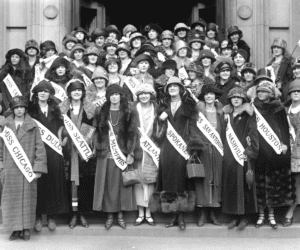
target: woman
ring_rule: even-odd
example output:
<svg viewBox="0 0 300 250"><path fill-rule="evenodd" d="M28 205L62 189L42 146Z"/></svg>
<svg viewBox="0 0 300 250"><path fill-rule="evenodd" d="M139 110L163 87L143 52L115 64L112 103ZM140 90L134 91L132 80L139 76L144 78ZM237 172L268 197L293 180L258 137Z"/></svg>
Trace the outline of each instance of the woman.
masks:
<svg viewBox="0 0 300 250"><path fill-rule="evenodd" d="M174 35L171 31L167 30L165 30L161 35L161 41L162 45L158 47L158 52L162 53L163 57L164 55L164 60L171 59L174 55L174 51L172 47L173 47Z"/></svg>
<svg viewBox="0 0 300 250"><path fill-rule="evenodd" d="M191 31L188 36L188 43L191 50L191 56L190 60L194 62L200 61L199 60L200 53L203 48L203 47L205 44L205 38L204 34L196 30L195 31Z"/></svg>
<svg viewBox="0 0 300 250"><path fill-rule="evenodd" d="M242 80L238 85L242 87L247 94L247 96L249 99L250 100L254 99L256 96L256 89L255 82L254 82L257 72L257 70L254 64L250 62L249 63L245 63L241 71L241 74Z"/></svg>
<svg viewBox="0 0 300 250"><path fill-rule="evenodd" d="M214 23L208 23L206 28L205 35L206 33L205 42L206 48L204 49L208 49L212 51L215 55L216 57L218 50L219 46L218 35L218 31L219 27Z"/></svg>
<svg viewBox="0 0 300 250"><path fill-rule="evenodd" d="M204 72L202 66L198 65L193 62L186 68L189 77L190 83L189 85L188 85L194 95L197 97L200 95L202 87L203 87L204 83Z"/></svg>
<svg viewBox="0 0 300 250"><path fill-rule="evenodd" d="M214 81L215 81L215 74L214 74L212 65L216 60L214 55L210 50L204 49L200 52L199 59L198 59L200 63L204 70L204 76L209 78Z"/></svg>
<svg viewBox="0 0 300 250"><path fill-rule="evenodd" d="M173 59L174 60L175 60L177 64L177 68L178 70L183 67L189 67L187 66L191 63L191 59L188 56L189 49L188 44L181 40L180 40L175 44L175 48L176 54Z"/></svg>
<svg viewBox="0 0 300 250"><path fill-rule="evenodd" d="M123 40L127 43L129 42L129 38L132 33L137 32L137 28L133 25L131 24L127 24L123 29L123 35L122 40Z"/></svg>
<svg viewBox="0 0 300 250"><path fill-rule="evenodd" d="M131 58L134 58L136 53L141 47L145 42L147 40L145 36L138 32L134 32L130 34L129 41L130 46L131 50Z"/></svg>
<svg viewBox="0 0 300 250"><path fill-rule="evenodd" d="M89 47L88 36L87 32L86 31L86 30L81 27L76 27L72 29L71 35L72 35L77 39L78 43L81 43L85 48Z"/></svg>
<svg viewBox="0 0 300 250"><path fill-rule="evenodd" d="M117 40L117 44L120 39L121 39L121 35L122 36L120 31L118 29L116 25L112 24L111 24L106 27L106 31L108 35L108 37L112 38L113 39Z"/></svg>
<svg viewBox="0 0 300 250"><path fill-rule="evenodd" d="M168 97L166 104L159 106L157 116L154 125L154 132L153 137L161 146L157 185L156 189L158 193L154 193L151 202L151 208L152 212L156 212L173 213L173 217L170 223L166 224L166 228L173 227L177 222L180 230L184 230L186 226L184 219L183 213L193 211L195 206L195 194L192 190L190 179L186 179L187 173L186 165L189 154L180 148L175 148L168 139L166 133L167 127L172 128L174 137L181 137L189 149L192 154L197 153L203 148L203 144L199 137L198 129L196 126L196 118L197 116L196 105L193 99L187 98L188 93L178 77L170 77L168 82L164 89Z"/></svg>
<svg viewBox="0 0 300 250"><path fill-rule="evenodd" d="M94 44L95 47L99 50L100 56L101 57L106 54L106 53L104 49L105 40L108 36L106 29L100 28L96 28L91 34L91 40Z"/></svg>
<svg viewBox="0 0 300 250"><path fill-rule="evenodd" d="M32 71L32 76L34 79L35 73L35 66L39 64L39 58L40 60L39 51L40 53L38 44L35 39L31 39L27 41L25 45L25 53L27 56L26 60L27 66L28 64Z"/></svg>
<svg viewBox="0 0 300 250"><path fill-rule="evenodd" d="M106 52L106 54L104 58L101 58L102 62L107 62L105 61L111 58L117 58L116 50L118 46L118 40L111 37L107 37L105 41L105 43L103 48Z"/></svg>
<svg viewBox="0 0 300 250"><path fill-rule="evenodd" d="M108 85L115 84L119 85L119 86L123 87L125 78L126 77L120 74L119 73L120 65L120 61L119 60L114 58L109 58L105 63L105 69L108 73L109 82Z"/></svg>
<svg viewBox="0 0 300 250"><path fill-rule="evenodd" d="M300 57L296 57L292 64L292 66L293 80L290 81L283 85L282 86L281 92L282 92L281 100L284 101L288 101L290 99L290 95L288 95L288 93L290 85L291 82L296 79L300 79Z"/></svg>
<svg viewBox="0 0 300 250"><path fill-rule="evenodd" d="M209 213L210 222L216 225L221 225L218 221L215 214L216 208L221 207L222 176L222 155L218 148L211 141L200 129L201 138L206 147L200 154L200 159L205 169L205 178L199 178L195 179L196 203L199 212L197 224L200 228L203 226L208 213ZM223 105L217 101L218 97L222 94L222 91L215 87L214 84L208 84L203 86L200 96L197 98L201 101L197 105L198 109L211 125L219 136L221 135L221 118Z"/></svg>
<svg viewBox="0 0 300 250"><path fill-rule="evenodd" d="M43 176L38 180L37 189L37 203L35 229L39 233L42 229L42 214L47 214L48 228L52 231L56 229L56 224L54 220L54 216L60 214L65 214L69 212L69 191L67 188L67 183L65 177L64 161L63 156L45 142L44 145L46 149L48 174ZM59 107L55 100L53 98L55 91L50 82L43 80L32 89L33 97L33 101L29 107L29 114L49 130L55 136L60 139L63 147L66 143L68 138L62 138L62 132L64 126Z"/></svg>
<svg viewBox="0 0 300 250"><path fill-rule="evenodd" d="M256 170L255 176L256 180L256 189L259 213L259 217L256 223L256 227L260 227L264 224L265 218L264 210L267 206L268 210L268 217L269 225L274 229L278 228L274 215L274 208L292 205L295 199L294 188L291 175L291 154L289 128L287 116L284 108L279 99L275 99L275 88L274 84L267 81L261 81L257 88L257 97L254 101L254 105L270 127L269 131L271 131L277 136L278 140L277 144L281 143L281 147L279 148L271 146L261 134L259 134L259 153L255 164Z"/></svg>
<svg viewBox="0 0 300 250"><path fill-rule="evenodd" d="M139 80L140 84L149 84L153 86L154 86L154 80L152 76L148 73L149 70L154 67L154 62L150 55L145 54L141 54L134 59L134 62L137 66L137 68L139 72L139 74L134 75L135 78Z"/></svg>
<svg viewBox="0 0 300 250"><path fill-rule="evenodd" d="M69 174L72 192L72 211L73 209L72 217L68 226L73 229L78 223L78 219L83 227L87 228L89 225L83 214L85 212L90 212L92 209L92 197L94 182L93 170L94 166L92 161L87 162L82 159L73 141L69 138L68 144L69 154L67 159L70 163L69 168ZM83 82L78 79L71 79L66 86L66 91L68 95L68 99L64 100L60 105L61 113L68 116L82 134L82 127L88 128L92 125L92 121L95 114L95 107L85 96L85 86ZM85 138L90 145L91 138Z"/></svg>
<svg viewBox="0 0 300 250"><path fill-rule="evenodd" d="M0 112L4 112L8 110L10 106L10 101L12 97L6 85L3 80L9 73L16 84L21 93L25 96L29 96L29 94L33 80L33 77L31 69L25 61L25 55L23 51L19 49L12 49L7 52L6 56L6 61L0 73L0 87L2 95L2 100L0 110Z"/></svg>
<svg viewBox="0 0 300 250"><path fill-rule="evenodd" d="M241 71L246 62L247 55L246 51L242 50L243 49L239 49L235 51L232 56L233 58L234 65L236 70L237 77L241 80Z"/></svg>
<svg viewBox="0 0 300 250"><path fill-rule="evenodd" d="M250 48L247 43L243 40L242 41L243 33L237 26L232 26L227 29L227 31L229 44L231 45L233 50L239 49L243 49L247 54L246 62L249 62L250 58Z"/></svg>
<svg viewBox="0 0 300 250"><path fill-rule="evenodd" d="M72 35L70 34L68 34L64 36L62 43L64 46L63 52L58 54L61 57L63 57L69 61L71 61L70 54L71 51L74 46L74 45L78 43L77 39Z"/></svg>
<svg viewBox="0 0 300 250"><path fill-rule="evenodd" d="M151 24L149 24L145 26L143 31L144 35L148 38L149 41L155 48L161 45L161 41L160 43L159 38L161 34L163 31L161 27L157 24L149 23Z"/></svg>
<svg viewBox="0 0 300 250"><path fill-rule="evenodd" d="M148 224L154 226L154 222L150 212L149 203L150 198L155 190L155 185L157 177L158 169L153 159L150 154L143 150L143 156L141 161L134 162L136 163L141 182L141 183L135 185L134 188L136 200L138 208L139 215L134 224L136 226L142 224L145 219ZM154 105L156 93L152 85L148 84L140 84L136 91L137 100L136 107L139 117L139 127L152 141L153 125L155 117L155 105Z"/></svg>
<svg viewBox="0 0 300 250"><path fill-rule="evenodd" d="M288 54L287 49L287 45L286 41L280 38L275 38L271 47L271 51L273 55L273 56L272 60L267 64L268 68L274 72L275 76L275 83L277 88L282 92L287 92L288 88L287 84L293 80L292 57Z"/></svg>
<svg viewBox="0 0 300 250"><path fill-rule="evenodd" d="M186 24L182 23L178 23L174 28L175 41L177 42L179 40L183 40L181 41L187 42L187 37L188 33L190 30L188 26Z"/></svg>
<svg viewBox="0 0 300 250"><path fill-rule="evenodd" d="M237 226L239 230L243 230L247 226L249 218L247 217L251 214L257 213L257 204L255 184L254 179L255 167L254 163L258 155L259 143L256 121L256 117L252 108L247 101L246 93L239 85L230 90L227 97L231 102L223 108L224 114L221 120L227 124L223 124L223 129L222 134L224 145L223 171L222 196L222 212L226 214L231 214L235 218L228 224L228 229L231 229ZM240 155L236 155L231 149L234 148L231 137L226 137L229 133L232 137L233 133L237 137L233 139L241 143L240 151L244 151ZM252 176L252 181L247 179ZM230 125L232 130L228 130Z"/></svg>
<svg viewBox="0 0 300 250"><path fill-rule="evenodd" d="M131 57L131 53L128 45L126 44L128 43L119 43L118 47L116 51L116 53L121 62L121 66L119 70L119 72L121 75L125 75L130 72L129 71L130 66L129 66L132 61Z"/></svg>
<svg viewBox="0 0 300 250"><path fill-rule="evenodd" d="M41 51L40 66L40 72L41 78L45 78L44 77L46 73L50 68L55 59L58 57L55 43L52 41L48 40L40 44Z"/></svg>
<svg viewBox="0 0 300 250"><path fill-rule="evenodd" d="M223 40L220 44L220 56L223 56L231 58L232 56L233 51L232 44L227 41L229 40Z"/></svg>
<svg viewBox="0 0 300 250"><path fill-rule="evenodd" d="M70 53L70 57L73 61L71 62L70 69L78 68L82 66L84 66L83 55L84 57L85 48L79 43L77 44L75 44Z"/></svg>
<svg viewBox="0 0 300 250"><path fill-rule="evenodd" d="M118 223L124 230L126 227L126 223L123 217L123 211L132 211L137 209L133 186L124 187L122 177L122 171L118 166L111 151L110 144L109 133L113 132L117 139L117 144L126 161L127 165L133 164L134 158L134 151L136 147L137 137L137 130L138 116L136 111L129 106L127 101L124 97L123 90L118 84L111 84L106 91L106 101L101 108L97 108L96 115L94 121L94 125L97 129L97 138L96 142L97 156L97 163L95 180L94 197L93 209L97 211L102 211L107 213L107 219L105 225L106 230L110 229L113 224L113 213L118 213Z"/></svg>
<svg viewBox="0 0 300 250"><path fill-rule="evenodd" d="M95 47L89 47L85 50L83 60L85 64L85 67L82 67L87 70L87 75L90 79L91 78L94 71L95 71L96 67L99 67L100 65L99 50Z"/></svg>
<svg viewBox="0 0 300 250"><path fill-rule="evenodd" d="M1 182L3 186L3 190L1 203L2 207L3 224L4 230L13 231L8 240L16 240L19 238L26 240L30 240L30 229L34 227L37 198L37 179L47 172L46 152L40 134L39 128L27 112L28 104L26 98L22 96L16 96L11 99L10 107L14 114L9 115L0 125L1 131L7 126L17 138L19 144L20 144L29 160L32 167L32 171L35 175L34 179L30 183L22 173L10 153L2 138L0 140L0 172Z"/></svg>
<svg viewBox="0 0 300 250"><path fill-rule="evenodd" d="M299 151L300 153L299 144L299 133L300 105L300 79L296 79L290 84L288 93L291 99L286 104L287 108L287 112L290 129L291 153L291 166L292 176L294 180L296 191L295 189L296 198L295 203L291 206L289 208L285 215L285 219L283 225L285 227L291 226L293 222L294 211L300 200L300 162Z"/></svg>

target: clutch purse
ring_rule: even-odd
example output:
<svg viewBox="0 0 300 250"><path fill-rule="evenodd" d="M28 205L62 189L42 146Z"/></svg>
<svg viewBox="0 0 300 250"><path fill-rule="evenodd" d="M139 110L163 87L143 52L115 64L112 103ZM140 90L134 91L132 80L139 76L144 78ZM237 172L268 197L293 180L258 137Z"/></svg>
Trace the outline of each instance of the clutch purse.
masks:
<svg viewBox="0 0 300 250"><path fill-rule="evenodd" d="M134 185L140 183L140 179L137 168L135 170L132 165L130 165L122 172L123 184L125 187Z"/></svg>

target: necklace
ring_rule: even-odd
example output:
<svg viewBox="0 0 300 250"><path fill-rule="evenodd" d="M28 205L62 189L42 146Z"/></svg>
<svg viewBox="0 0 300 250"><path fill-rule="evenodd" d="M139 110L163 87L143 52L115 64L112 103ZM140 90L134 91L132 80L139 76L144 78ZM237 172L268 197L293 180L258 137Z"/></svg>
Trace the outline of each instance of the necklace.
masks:
<svg viewBox="0 0 300 250"><path fill-rule="evenodd" d="M114 126L118 125L119 119L119 111L118 114L118 118L115 124L113 124L112 116L111 115L111 110L110 113L110 120L113 127L116 127Z"/></svg>

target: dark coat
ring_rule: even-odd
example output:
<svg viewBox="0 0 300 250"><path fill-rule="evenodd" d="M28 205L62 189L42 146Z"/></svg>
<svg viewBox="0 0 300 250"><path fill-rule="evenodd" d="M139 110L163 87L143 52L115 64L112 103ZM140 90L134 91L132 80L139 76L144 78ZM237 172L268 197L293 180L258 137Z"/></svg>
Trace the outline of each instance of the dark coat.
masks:
<svg viewBox="0 0 300 250"><path fill-rule="evenodd" d="M223 108L224 114L222 118L223 125L222 126L222 136L224 148L223 171L222 212L229 214L242 214L257 213L257 204L255 184L249 189L245 178L248 167L248 161L244 161L244 166L241 166L235 159L228 144L226 137L226 129L228 120L224 121L224 115L229 113L231 125L237 137L245 149L244 155L245 154L251 163L257 158L259 148L258 131L257 132L256 117L253 113L253 110L247 102L245 105L244 103L242 112L233 118L233 109L231 105L228 105ZM247 143L247 138L250 138L251 142L250 147ZM251 164L254 172L255 172L254 166Z"/></svg>
<svg viewBox="0 0 300 250"><path fill-rule="evenodd" d="M36 218L35 211L36 213L37 195L37 181L33 180L30 184L19 169L1 138L0 143L0 169L3 169L1 173L1 181L3 185L2 202L2 209L3 223L5 230L13 231L33 228ZM47 164L46 151L42 141L39 129L35 122L31 119L30 115L25 114L25 119L17 134L14 119L14 115L10 115L0 124L1 130L6 126L13 131L32 165L33 171L36 173L47 173Z"/></svg>
<svg viewBox="0 0 300 250"><path fill-rule="evenodd" d="M31 68L32 79L34 79L35 75L35 66L39 64L40 56L37 56L35 61L33 65L31 66L30 67L28 57L25 62L27 66L27 67Z"/></svg>
<svg viewBox="0 0 300 250"><path fill-rule="evenodd" d="M69 193L65 176L65 169L63 156L62 156L45 143L44 144L47 154L47 162L48 174L41 177L38 181L37 211L37 214L45 214L49 215L58 214L68 213L70 204L69 197ZM53 99L48 103L48 113L47 117L43 114L38 104L34 104L30 105L29 110L29 114L35 119L45 126L49 130L58 138L64 126L60 110L58 106Z"/></svg>
<svg viewBox="0 0 300 250"><path fill-rule="evenodd" d="M57 69L51 69L51 68L46 72L45 77L45 78L57 84L64 89L65 89L66 85L69 80L71 80L72 76L69 72L68 68L66 71L66 74L62 76L57 75L56 70Z"/></svg>
<svg viewBox="0 0 300 250"><path fill-rule="evenodd" d="M259 153L255 164L256 168L256 175L258 206L264 206L277 207L289 205L294 202L294 185L291 178L291 154L289 128L286 112L283 106L279 100L273 100L268 103L262 103L257 98L253 101L255 106L267 122L278 137L281 142L288 147L286 154L280 154L279 156L259 133Z"/></svg>
<svg viewBox="0 0 300 250"><path fill-rule="evenodd" d="M247 53L247 57L246 62L249 62L250 60L250 58L251 54L249 45L243 40L241 38L236 45L237 45L238 49L242 49L246 51ZM233 45L233 44L231 40L229 38L229 43L232 47Z"/></svg>
<svg viewBox="0 0 300 250"><path fill-rule="evenodd" d="M223 91L223 93L219 98L218 100L224 105L228 104L229 103L227 97L227 96L229 92L232 88L236 87L236 82L237 82L235 78L230 77L224 85L220 84L220 82L218 81L216 81L216 86Z"/></svg>

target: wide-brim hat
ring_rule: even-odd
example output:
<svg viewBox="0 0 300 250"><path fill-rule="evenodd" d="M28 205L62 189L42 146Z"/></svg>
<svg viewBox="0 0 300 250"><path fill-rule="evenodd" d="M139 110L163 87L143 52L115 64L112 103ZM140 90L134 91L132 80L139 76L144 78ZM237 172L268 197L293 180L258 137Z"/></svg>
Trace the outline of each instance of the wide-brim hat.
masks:
<svg viewBox="0 0 300 250"><path fill-rule="evenodd" d="M174 77L170 77L167 82L165 86L164 87L164 92L167 93L168 89L168 87L172 84L176 84L181 88L184 90L185 88L180 78L173 76Z"/></svg>
<svg viewBox="0 0 300 250"><path fill-rule="evenodd" d="M229 39L231 35L232 35L236 33L240 35L240 37L241 39L243 35L242 31L237 27L239 26L232 26L228 28L227 31L228 37L227 35L228 39Z"/></svg>
<svg viewBox="0 0 300 250"><path fill-rule="evenodd" d="M216 97L217 100L223 93L225 92L218 88L217 88L215 84L206 84L202 87L200 95L198 97L199 100L203 100L204 102L204 96L208 93L214 93Z"/></svg>
<svg viewBox="0 0 300 250"><path fill-rule="evenodd" d="M296 79L290 83L288 93L289 94L294 91L300 91L300 79Z"/></svg>
<svg viewBox="0 0 300 250"><path fill-rule="evenodd" d="M142 54L147 51L150 51L152 54L157 55L157 52L155 48L152 44L148 43L145 44L144 43L136 53L135 55L137 58L137 56Z"/></svg>
<svg viewBox="0 0 300 250"><path fill-rule="evenodd" d="M178 73L177 62L175 60L171 59L167 59L167 60L163 62L161 67L161 71L164 72L165 69L174 69L176 73L177 71Z"/></svg>
<svg viewBox="0 0 300 250"><path fill-rule="evenodd" d="M84 47L81 43L78 43L74 45L70 52L70 58L75 59L74 54L76 50L82 50L80 51L85 52L85 48Z"/></svg>
<svg viewBox="0 0 300 250"><path fill-rule="evenodd" d="M141 39L141 44L145 43L147 39L146 37L139 32L132 32L130 35L129 39L129 43L132 48L132 43L134 39L139 38Z"/></svg>
<svg viewBox="0 0 300 250"><path fill-rule="evenodd" d="M190 29L186 24L182 23L178 23L174 28L174 34L177 35L178 30L183 29L187 31L187 32L191 30Z"/></svg>
<svg viewBox="0 0 300 250"><path fill-rule="evenodd" d="M231 72L232 68L232 65L226 61L224 61L220 62L216 67L215 66L214 73L218 74L226 69L230 70Z"/></svg>
<svg viewBox="0 0 300 250"><path fill-rule="evenodd" d="M28 100L23 96L17 96L13 97L10 101L10 109L12 109L12 110L18 107L23 107L28 108Z"/></svg>
<svg viewBox="0 0 300 250"><path fill-rule="evenodd" d="M149 31L152 29L156 31L159 35L163 32L163 30L159 25L154 23L149 23L151 24L146 25L144 28L142 33L146 36L147 36Z"/></svg>
<svg viewBox="0 0 300 250"><path fill-rule="evenodd" d="M174 40L174 36L173 32L169 30L166 30L162 32L160 39L161 41L165 39L169 39Z"/></svg>
<svg viewBox="0 0 300 250"><path fill-rule="evenodd" d="M55 90L52 85L50 81L44 79L38 83L32 90L32 93L37 93L42 91L46 91L45 90L49 92L49 93L53 95L55 94Z"/></svg>
<svg viewBox="0 0 300 250"><path fill-rule="evenodd" d="M254 64L250 62L246 63L245 63L242 68L241 73L242 76L244 72L248 71L252 73L254 74L252 75L256 75L257 73L257 69L255 65L256 64Z"/></svg>
<svg viewBox="0 0 300 250"><path fill-rule="evenodd" d="M269 70L265 68L260 68L262 69L259 69L255 79L254 82L256 84L261 80L263 79L268 81L272 83L273 83L273 81L271 77L271 73L270 70Z"/></svg>
<svg viewBox="0 0 300 250"><path fill-rule="evenodd" d="M210 58L212 63L213 63L217 60L216 59L214 55L211 51L212 50L206 49L204 49L201 51L200 52L198 59L200 61L204 58Z"/></svg>
<svg viewBox="0 0 300 250"><path fill-rule="evenodd" d="M65 47L68 42L72 42L76 44L77 42L78 44L78 40L71 34L68 34L64 36L62 43Z"/></svg>
<svg viewBox="0 0 300 250"><path fill-rule="evenodd" d="M97 56L99 56L100 52L95 46L90 47L86 48L85 52L84 53L85 57L86 56L93 54Z"/></svg>
<svg viewBox="0 0 300 250"><path fill-rule="evenodd" d="M205 43L205 33L197 30L193 30L189 32L187 38L189 46L194 42L200 42L202 45L202 47Z"/></svg>
<svg viewBox="0 0 300 250"><path fill-rule="evenodd" d="M130 56L131 54L131 52L129 46L126 42L121 42L123 43L119 43L115 53L118 54L119 51L122 50L126 51Z"/></svg>
<svg viewBox="0 0 300 250"><path fill-rule="evenodd" d="M236 86L229 91L227 95L227 99L230 99L234 97L238 97L244 99L246 101L248 101L246 92L245 91L243 88L237 85L238 86Z"/></svg>
<svg viewBox="0 0 300 250"><path fill-rule="evenodd" d="M275 85L271 82L267 80L260 82L257 87L256 92L256 93L260 91L264 91L269 93L273 96L275 96Z"/></svg>
<svg viewBox="0 0 300 250"><path fill-rule="evenodd" d="M146 54L142 54L138 55L138 56L134 58L133 63L134 65L138 65L141 61L147 61L150 65L151 68L154 67L155 64L154 61L151 56L150 56Z"/></svg>
<svg viewBox="0 0 300 250"><path fill-rule="evenodd" d="M121 87L117 84L112 84L108 86L106 90L106 95L105 95L108 102L110 102L110 96L115 93L120 93L118 94L123 95L124 93L124 91L122 87Z"/></svg>
<svg viewBox="0 0 300 250"><path fill-rule="evenodd" d="M191 29L193 29L198 25L202 26L204 30L205 31L207 24L202 18L199 18L197 21L191 24Z"/></svg>
<svg viewBox="0 0 300 250"><path fill-rule="evenodd" d="M286 50L287 48L287 44L285 40L281 38L277 37L278 38L274 38L274 40L271 46L271 49L275 48L273 47L278 47L284 49L282 50Z"/></svg>
<svg viewBox="0 0 300 250"><path fill-rule="evenodd" d="M151 84L141 84L137 87L136 91L135 95L136 93L136 97L137 96L142 93L148 93L155 97L156 97L156 92Z"/></svg>

